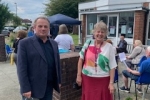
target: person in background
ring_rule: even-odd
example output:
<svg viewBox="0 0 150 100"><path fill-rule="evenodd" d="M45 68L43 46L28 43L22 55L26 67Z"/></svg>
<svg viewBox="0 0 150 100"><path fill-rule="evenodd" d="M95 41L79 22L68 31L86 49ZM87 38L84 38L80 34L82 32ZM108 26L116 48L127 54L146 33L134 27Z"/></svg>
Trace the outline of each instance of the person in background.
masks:
<svg viewBox="0 0 150 100"><path fill-rule="evenodd" d="M27 32L23 30L19 30L21 31L18 31L18 35L13 44L14 52L14 54L13 59L16 65L17 65L17 54L19 41L23 39L27 36Z"/></svg>
<svg viewBox="0 0 150 100"><path fill-rule="evenodd" d="M108 31L107 26L104 22L100 21L94 25L94 32L93 30L94 37L95 39L88 40L85 42L83 47L79 54L80 56L78 63L77 72L77 77L76 82L80 87L82 84L82 100L113 100L114 86L114 77L115 69L117 66L115 58L115 54L113 50L113 46L109 43L105 41L104 40Z"/></svg>
<svg viewBox="0 0 150 100"><path fill-rule="evenodd" d="M59 26L59 35L56 36L55 40L58 44L59 49L62 49L74 51L75 47L74 46L73 38L68 34L68 30L66 25L64 24L63 24Z"/></svg>
<svg viewBox="0 0 150 100"><path fill-rule="evenodd" d="M34 35L34 31L33 26L31 26L28 31L28 32L27 36L30 37Z"/></svg>
<svg viewBox="0 0 150 100"><path fill-rule="evenodd" d="M130 90L129 92L130 89L128 87L128 78L130 78L136 81L140 76L141 74L146 72L150 72L150 46L148 47L147 48L146 53L146 57L144 57L141 63L138 71L136 70L132 70L132 69L128 67L127 70L123 70L122 73L124 75L122 75L124 83L124 86L120 87L120 90L123 91L128 92L129 94ZM138 85L137 91L140 93L142 93L141 85Z"/></svg>
<svg viewBox="0 0 150 100"><path fill-rule="evenodd" d="M134 65L134 64L138 64L143 56L145 56L145 48L144 50L143 45L141 41L139 40L135 40L134 44L134 48L132 52L129 56L126 56L126 59L127 57L126 63L129 67L129 68L133 69Z"/></svg>
<svg viewBox="0 0 150 100"><path fill-rule="evenodd" d="M106 42L111 43L109 44L113 45L113 42L111 40L107 39ZM116 55L117 51L116 53L116 47L113 46L113 48Z"/></svg>
<svg viewBox="0 0 150 100"><path fill-rule="evenodd" d="M38 17L34 22L34 28L35 32L36 32L34 36L24 39L19 42L18 52L17 66L17 70L20 87L22 97L23 95L23 100L26 100L26 98L30 98L32 100L31 98L35 98L39 100L52 100L53 91L53 87L57 92L60 92L61 80L61 75L60 77L61 72L60 65L60 58L59 54L58 47L57 43L53 40L47 37L50 30L50 24L49 20L45 17Z"/></svg>
<svg viewBox="0 0 150 100"><path fill-rule="evenodd" d="M125 38L125 34L121 34L119 43L117 49L116 47L117 53L123 53L121 52L127 53L127 42L123 39Z"/></svg>

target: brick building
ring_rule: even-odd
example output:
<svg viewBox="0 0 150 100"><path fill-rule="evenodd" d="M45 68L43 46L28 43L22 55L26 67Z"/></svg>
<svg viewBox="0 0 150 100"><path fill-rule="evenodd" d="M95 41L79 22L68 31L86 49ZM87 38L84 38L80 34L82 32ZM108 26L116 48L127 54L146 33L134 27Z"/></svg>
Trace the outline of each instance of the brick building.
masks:
<svg viewBox="0 0 150 100"><path fill-rule="evenodd" d="M83 33L79 34L79 43L82 43L86 40L84 39L91 38L92 36L92 31L95 23L96 23L102 20L102 21L106 23L108 28L108 33L107 37L113 41L114 45L117 45L120 39L119 38L120 34L126 34L125 39L129 44L133 44L133 41L136 39L140 39L143 43L144 44L149 45L150 43L150 38L149 27L150 29L149 22L149 18L150 12L149 14L150 8L150 0L96 0L98 1L93 0L92 2L85 2L81 3L78 5L79 15L79 19L83 20L82 21L82 32Z"/></svg>

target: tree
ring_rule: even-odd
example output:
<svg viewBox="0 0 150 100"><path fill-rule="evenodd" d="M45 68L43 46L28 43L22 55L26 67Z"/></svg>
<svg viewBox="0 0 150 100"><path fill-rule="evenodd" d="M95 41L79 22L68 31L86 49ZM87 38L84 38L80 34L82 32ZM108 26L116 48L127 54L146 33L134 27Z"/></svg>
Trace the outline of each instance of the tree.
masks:
<svg viewBox="0 0 150 100"><path fill-rule="evenodd" d="M11 19L12 15L9 10L8 5L1 2L1 0L0 1L0 33L2 31L4 27L6 22L7 22Z"/></svg>
<svg viewBox="0 0 150 100"><path fill-rule="evenodd" d="M86 1L94 1L92 0L50 0L48 4L45 4L46 8L44 14L45 12L45 15L49 16L59 13L69 16L74 18L78 18L78 3Z"/></svg>
<svg viewBox="0 0 150 100"><path fill-rule="evenodd" d="M21 18L17 16L14 14L13 14L11 19L10 19L13 23L13 24L15 27L19 25L21 25Z"/></svg>

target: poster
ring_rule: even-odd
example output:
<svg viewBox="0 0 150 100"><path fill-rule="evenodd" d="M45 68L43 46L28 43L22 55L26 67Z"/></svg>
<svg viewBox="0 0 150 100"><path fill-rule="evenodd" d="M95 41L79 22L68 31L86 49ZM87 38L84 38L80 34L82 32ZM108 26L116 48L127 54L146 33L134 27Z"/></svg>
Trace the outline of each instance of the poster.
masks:
<svg viewBox="0 0 150 100"><path fill-rule="evenodd" d="M132 28L130 27L129 26L127 33L131 34L132 32Z"/></svg>
<svg viewBox="0 0 150 100"><path fill-rule="evenodd" d="M122 25L121 28L121 33L126 34L126 30L127 26L126 25Z"/></svg>
<svg viewBox="0 0 150 100"><path fill-rule="evenodd" d="M89 26L90 34L94 34L92 33L93 29L93 23L89 23Z"/></svg>
<svg viewBox="0 0 150 100"><path fill-rule="evenodd" d="M110 34L115 34L115 26L110 26Z"/></svg>

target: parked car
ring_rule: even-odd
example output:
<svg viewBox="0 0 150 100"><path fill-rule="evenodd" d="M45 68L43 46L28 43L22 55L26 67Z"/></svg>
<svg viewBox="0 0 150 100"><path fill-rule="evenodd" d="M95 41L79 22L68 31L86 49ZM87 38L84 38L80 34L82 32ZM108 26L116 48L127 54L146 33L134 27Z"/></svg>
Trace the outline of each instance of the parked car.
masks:
<svg viewBox="0 0 150 100"><path fill-rule="evenodd" d="M12 31L15 33L16 33L21 30L25 30L26 32L27 28L23 26L19 26L17 27Z"/></svg>
<svg viewBox="0 0 150 100"><path fill-rule="evenodd" d="M9 30L10 32L14 32L12 31L16 28L12 27L4 27L5 30Z"/></svg>
<svg viewBox="0 0 150 100"><path fill-rule="evenodd" d="M4 30L6 29L2 30L0 34L2 34L9 37L10 33L10 31L8 30Z"/></svg>

